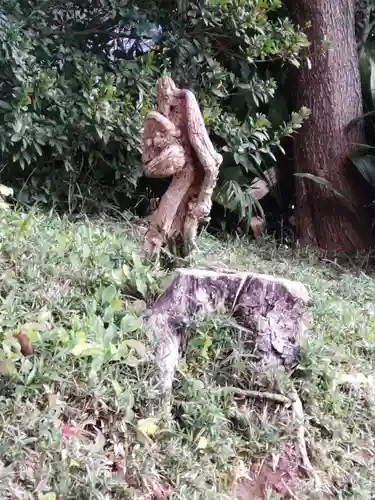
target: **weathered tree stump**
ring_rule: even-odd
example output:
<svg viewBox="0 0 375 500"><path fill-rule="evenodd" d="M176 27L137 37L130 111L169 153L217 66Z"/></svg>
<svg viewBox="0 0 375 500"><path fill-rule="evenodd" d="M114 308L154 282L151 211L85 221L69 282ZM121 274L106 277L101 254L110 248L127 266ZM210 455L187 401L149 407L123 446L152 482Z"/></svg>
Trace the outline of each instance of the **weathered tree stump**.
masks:
<svg viewBox="0 0 375 500"><path fill-rule="evenodd" d="M147 323L154 337L158 385L162 393L167 394L171 391L175 370L184 347L189 339L189 328L200 315L223 311L233 316L238 323L249 332L249 339L253 347L253 353L261 371L274 366L292 367L297 361L300 350L300 343L304 330L304 316L308 299L308 292L303 284L256 273L218 272L203 270L178 269L164 293L154 303Z"/></svg>

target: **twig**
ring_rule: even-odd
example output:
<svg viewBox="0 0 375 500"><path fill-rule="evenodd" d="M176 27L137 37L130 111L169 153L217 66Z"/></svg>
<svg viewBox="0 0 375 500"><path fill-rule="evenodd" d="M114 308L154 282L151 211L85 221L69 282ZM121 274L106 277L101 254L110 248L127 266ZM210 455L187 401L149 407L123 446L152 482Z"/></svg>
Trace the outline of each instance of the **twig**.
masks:
<svg viewBox="0 0 375 500"><path fill-rule="evenodd" d="M259 391L242 389L230 386L226 386L226 387L219 388L221 392L227 392L242 396L255 398L260 399L265 399L277 402L283 404L290 404L293 402L292 399L286 396L279 394L268 392Z"/></svg>
<svg viewBox="0 0 375 500"><path fill-rule="evenodd" d="M248 277L245 273L238 287L235 297L233 301L232 307L232 311L234 311L236 307L238 298L243 289Z"/></svg>
<svg viewBox="0 0 375 500"><path fill-rule="evenodd" d="M322 484L321 480L319 476L313 467L308 456L307 451L305 438L304 415L302 403L296 391L294 389L293 394L293 404L292 402L293 417L295 421L298 421L299 425L297 434L298 442L304 468L305 468L308 473L314 480L316 488L321 488Z"/></svg>
<svg viewBox="0 0 375 500"><path fill-rule="evenodd" d="M295 500L299 500L299 499L294 493L291 489L282 478L281 480L284 486L288 492L291 497Z"/></svg>

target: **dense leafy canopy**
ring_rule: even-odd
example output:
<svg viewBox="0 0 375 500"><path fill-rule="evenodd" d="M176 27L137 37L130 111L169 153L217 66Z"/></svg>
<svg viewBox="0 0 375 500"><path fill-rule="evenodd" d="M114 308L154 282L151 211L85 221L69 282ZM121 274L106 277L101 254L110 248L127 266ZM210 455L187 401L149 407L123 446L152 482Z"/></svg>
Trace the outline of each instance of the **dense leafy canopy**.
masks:
<svg viewBox="0 0 375 500"><path fill-rule="evenodd" d="M171 74L178 84L191 88L196 92L212 137L217 146L225 152L216 198L231 208L240 208L244 217L253 201L246 191L249 181L275 162L276 149L282 150L280 140L300 127L308 110L290 115L278 92L282 66L289 62L298 66L298 57L307 44L306 34L298 31L284 14L279 0L211 0L191 5L185 11L182 4L157 0L152 2L117 0L79 0L67 2L52 0L3 0L0 12L0 94L1 124L0 142L4 179L23 187L19 195L20 201L59 202L74 210L84 202L96 206L100 200L116 199L117 195L130 197L141 174L140 161L141 130L144 117L154 102L154 88L158 76L166 72Z"/></svg>

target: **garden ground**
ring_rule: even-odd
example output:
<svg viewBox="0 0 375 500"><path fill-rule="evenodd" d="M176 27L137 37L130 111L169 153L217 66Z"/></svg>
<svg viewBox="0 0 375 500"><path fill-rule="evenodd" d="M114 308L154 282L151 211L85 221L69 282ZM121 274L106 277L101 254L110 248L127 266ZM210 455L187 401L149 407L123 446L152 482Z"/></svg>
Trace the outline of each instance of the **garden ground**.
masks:
<svg viewBox="0 0 375 500"><path fill-rule="evenodd" d="M311 252L295 251L267 242L257 247L241 240L222 242L204 233L199 240L199 251L186 266L229 268L266 273L304 282L311 294L309 329L299 365L292 373L256 373L244 352L241 329L229 318L211 317L198 324L175 382L172 406L173 421L163 422L154 418L155 395L149 382L153 367L149 354L147 333L142 328L142 319L174 267L157 268L141 257L141 229L125 214L122 223L108 219L70 221L57 215L32 211L28 214L3 209L0 216L1 327L0 368L0 497L4 499L74 500L103 499L233 499L235 490L242 499L309 499L328 498L364 500L374 499L375 397L371 384L375 355L375 280L365 268L366 260L346 267L319 259ZM325 492L314 491L314 484L302 469L295 445L297 429L288 406L253 400L235 400L233 395L214 390L221 384L233 385L288 394L293 386L302 400L305 416L306 440L311 461L324 483ZM16 334L22 331L32 343L33 355L22 356ZM241 475L246 476L235 489L232 481ZM30 355L30 346L24 343L23 351Z"/></svg>

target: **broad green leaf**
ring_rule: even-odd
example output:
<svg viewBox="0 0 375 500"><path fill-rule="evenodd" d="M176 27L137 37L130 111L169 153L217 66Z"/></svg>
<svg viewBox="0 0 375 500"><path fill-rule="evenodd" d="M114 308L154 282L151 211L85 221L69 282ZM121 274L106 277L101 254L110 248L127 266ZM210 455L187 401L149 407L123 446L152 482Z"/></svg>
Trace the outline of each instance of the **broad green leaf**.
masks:
<svg viewBox="0 0 375 500"><path fill-rule="evenodd" d="M127 315L122 318L120 326L121 332L125 334L126 333L130 333L140 329L142 322L140 318L133 315Z"/></svg>
<svg viewBox="0 0 375 500"><path fill-rule="evenodd" d="M73 253L69 255L69 259L73 267L77 267L77 268L81 266L81 260L78 254Z"/></svg>
<svg viewBox="0 0 375 500"><path fill-rule="evenodd" d="M31 323L25 323L25 324L21 326L21 330L28 333L33 331L38 332L43 332L47 330L48 330L48 325L45 323L29 322Z"/></svg>
<svg viewBox="0 0 375 500"><path fill-rule="evenodd" d="M313 175L314 174L304 173L295 173L294 175L297 177L309 179L316 183L321 185L325 187L333 192L337 195L339 196L349 203L350 203L350 199L345 194L345 193L340 190L339 190L333 186L331 182L321 177Z"/></svg>
<svg viewBox="0 0 375 500"><path fill-rule="evenodd" d="M115 282L120 285L121 284L124 282L125 277L123 269L122 268L120 269L114 269L112 272L112 276Z"/></svg>
<svg viewBox="0 0 375 500"><path fill-rule="evenodd" d="M143 300L135 300L134 302L130 303L130 304L127 308L128 311L136 314L140 314L146 310L147 306L146 302Z"/></svg>
<svg viewBox="0 0 375 500"><path fill-rule="evenodd" d="M0 361L0 374L2 375L6 375L10 376L15 375L17 374L17 370L16 366L13 361L12 361L8 359L4 359Z"/></svg>
<svg viewBox="0 0 375 500"><path fill-rule="evenodd" d="M122 389L119 383L115 380L111 380L111 383L115 393L117 397L122 393Z"/></svg>
<svg viewBox="0 0 375 500"><path fill-rule="evenodd" d="M147 285L144 280L140 278L136 278L135 283L136 281L136 287L138 292L144 297L148 296L147 295Z"/></svg>
<svg viewBox="0 0 375 500"><path fill-rule="evenodd" d="M106 323L112 322L114 318L115 310L113 307L109 306L106 308L105 309L103 318L104 322L108 322Z"/></svg>
<svg viewBox="0 0 375 500"><path fill-rule="evenodd" d="M95 355L95 353L91 363L90 376L90 378L96 379L98 374L102 367L104 360L104 356L100 354Z"/></svg>
<svg viewBox="0 0 375 500"><path fill-rule="evenodd" d="M79 344L75 345L71 352L74 355L78 357L98 356L103 354L104 348L103 350L103 346L98 344L82 343L83 344Z"/></svg>
<svg viewBox="0 0 375 500"><path fill-rule="evenodd" d="M41 494L43 493L38 494L38 500L56 500L57 497L55 493L54 492L50 492Z"/></svg>
<svg viewBox="0 0 375 500"><path fill-rule="evenodd" d="M102 303L109 303L115 298L117 291L113 284L108 286L102 290L102 295L101 300L102 298Z"/></svg>
<svg viewBox="0 0 375 500"><path fill-rule="evenodd" d="M86 343L86 336L85 332L81 331L78 331L74 333L75 341L76 344L82 344Z"/></svg>
<svg viewBox="0 0 375 500"><path fill-rule="evenodd" d="M211 93L220 98L224 98L228 96L221 90L217 88L212 88L211 91Z"/></svg>
<svg viewBox="0 0 375 500"><path fill-rule="evenodd" d="M126 264L123 264L122 269L124 276L125 277L129 277L131 273L130 267Z"/></svg>
<svg viewBox="0 0 375 500"><path fill-rule="evenodd" d="M117 351L114 356L114 359L118 360L125 359L128 357L130 348L128 346L125 342L121 342L117 347Z"/></svg>
<svg viewBox="0 0 375 500"><path fill-rule="evenodd" d="M86 244L84 244L82 250L82 255L83 259L87 259L91 254L91 250L89 246Z"/></svg>
<svg viewBox="0 0 375 500"><path fill-rule="evenodd" d="M115 324L111 322L105 330L104 337L104 342L107 348L109 345L117 335L117 328ZM98 338L100 339L99 335Z"/></svg>
<svg viewBox="0 0 375 500"><path fill-rule="evenodd" d="M371 186L375 188L375 155L355 153L348 156L351 161L361 174Z"/></svg>
<svg viewBox="0 0 375 500"><path fill-rule="evenodd" d="M20 226L19 231L19 235L22 236L26 233L29 227L29 226L33 220L33 217L30 213L28 216L24 218Z"/></svg>
<svg viewBox="0 0 375 500"><path fill-rule="evenodd" d="M4 210L8 210L10 208L10 204L9 204L2 199L0 197L0 209Z"/></svg>
<svg viewBox="0 0 375 500"><path fill-rule="evenodd" d="M96 436L94 446L92 447L92 451L95 453L103 452L102 451L106 443L105 437L102 432L99 431Z"/></svg>
<svg viewBox="0 0 375 500"><path fill-rule="evenodd" d="M134 268L137 270L144 268L141 260L138 254L134 252L132 252L132 259L134 264Z"/></svg>
<svg viewBox="0 0 375 500"><path fill-rule="evenodd" d="M146 348L145 344L135 339L128 339L123 341L127 346L135 351L140 358L144 358L146 355Z"/></svg>
<svg viewBox="0 0 375 500"><path fill-rule="evenodd" d="M11 110L13 109L11 105L8 103L2 100L0 100L0 109L5 110Z"/></svg>
<svg viewBox="0 0 375 500"><path fill-rule="evenodd" d="M37 321L40 322L44 322L46 323L51 321L52 319L52 312L44 309L37 314Z"/></svg>
<svg viewBox="0 0 375 500"><path fill-rule="evenodd" d="M110 302L110 307L114 309L116 311L120 311L123 309L124 305L122 300L118 298L116 298Z"/></svg>

